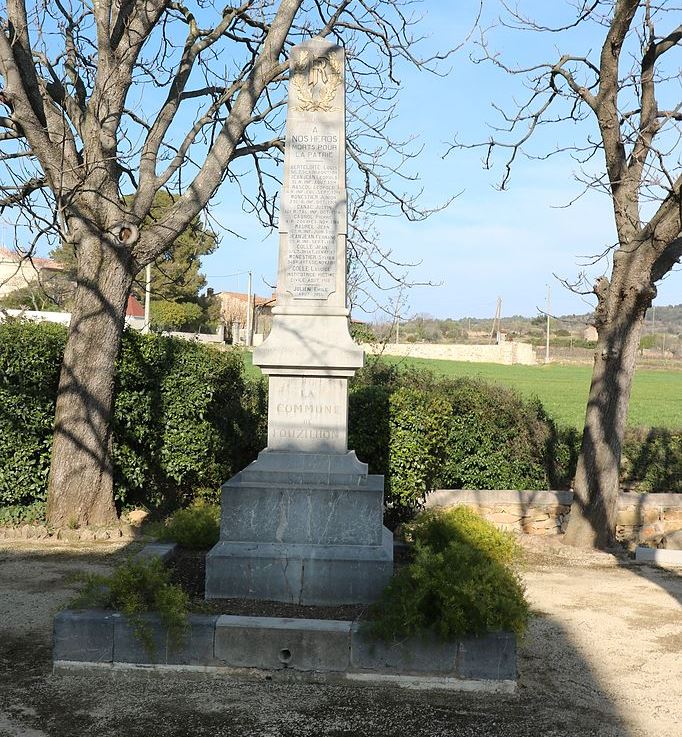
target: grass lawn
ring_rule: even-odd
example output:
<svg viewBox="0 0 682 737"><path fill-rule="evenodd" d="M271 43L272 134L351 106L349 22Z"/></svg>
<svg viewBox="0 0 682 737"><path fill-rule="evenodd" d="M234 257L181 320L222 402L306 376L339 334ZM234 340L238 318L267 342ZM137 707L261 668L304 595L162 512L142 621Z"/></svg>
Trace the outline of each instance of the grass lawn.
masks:
<svg viewBox="0 0 682 737"><path fill-rule="evenodd" d="M529 366L455 362L442 360L402 358L388 356L383 359L402 365L428 369L438 374L454 377L465 376L476 376L513 387L526 396L539 398L549 413L560 423L582 429L592 367L568 365ZM676 428L682 427L682 371L651 369L638 369L635 375L628 419L629 425L646 427L653 426ZM248 371L254 375L261 373L251 363L251 355L247 353L244 360Z"/></svg>

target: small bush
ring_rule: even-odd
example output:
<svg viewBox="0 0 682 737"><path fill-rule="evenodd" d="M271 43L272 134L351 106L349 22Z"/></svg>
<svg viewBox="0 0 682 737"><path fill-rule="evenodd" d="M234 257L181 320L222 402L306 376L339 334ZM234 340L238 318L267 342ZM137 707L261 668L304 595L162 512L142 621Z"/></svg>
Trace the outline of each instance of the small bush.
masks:
<svg viewBox="0 0 682 737"><path fill-rule="evenodd" d="M173 541L185 548L192 549L207 549L218 543L220 527L220 506L213 504L204 504L198 503L188 508L179 510L172 514L160 532L159 538L164 541Z"/></svg>
<svg viewBox="0 0 682 737"><path fill-rule="evenodd" d="M682 492L682 432L659 428L653 428L647 431L640 429L627 431L624 439L621 475L625 483L638 491L647 492L653 491Z"/></svg>
<svg viewBox="0 0 682 737"><path fill-rule="evenodd" d="M520 559L520 549L512 538L464 507L450 510L430 512L420 515L408 530L414 541L415 555L413 562L398 571L385 590L379 602L372 607L368 629L373 636L387 640L432 634L446 641L467 635L475 635L493 631L511 630L519 634L524 631L530 613L523 585L515 569Z"/></svg>
<svg viewBox="0 0 682 737"><path fill-rule="evenodd" d="M349 444L368 465L371 473L383 474L386 479L386 498L389 509L415 509L428 492L436 488L502 489L531 489L568 488L574 474L577 457L577 435L558 428L538 402L524 399L515 391L503 386L469 378L447 379L422 370L402 370L375 360L352 380L349 404Z"/></svg>
<svg viewBox="0 0 682 737"><path fill-rule="evenodd" d="M170 647L177 648L182 644L188 625L188 597L181 587L170 583L170 574L158 557L148 560L138 560L130 559L116 568L110 576L92 575L86 577L83 591L69 604L73 608L108 608L121 611L132 626L133 631L149 653L153 654L155 648L152 630L149 623L143 616L147 613L156 613L167 630Z"/></svg>
<svg viewBox="0 0 682 737"><path fill-rule="evenodd" d="M514 536L500 530L464 505L447 509L438 508L422 512L410 523L404 526L405 539L437 552L443 552L453 542L465 544L482 552L487 556L504 565L517 566L522 558L523 551Z"/></svg>

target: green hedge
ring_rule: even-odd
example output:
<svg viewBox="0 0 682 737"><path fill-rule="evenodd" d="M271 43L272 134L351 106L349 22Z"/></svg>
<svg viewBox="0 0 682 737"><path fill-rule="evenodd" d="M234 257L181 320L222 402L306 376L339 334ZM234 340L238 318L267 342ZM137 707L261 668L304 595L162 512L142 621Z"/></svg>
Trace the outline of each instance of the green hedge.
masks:
<svg viewBox="0 0 682 737"><path fill-rule="evenodd" d="M479 380L438 378L426 371L405 370L374 360L350 382L349 444L373 472L386 475L386 503L399 516L416 506L433 488L508 489L567 488L574 474L579 444L578 432L557 427L538 402L528 401L511 389ZM220 484L251 461L267 442L267 392L264 380L245 379L241 354L162 336L126 331L117 367L114 424L115 493L119 508L136 505L172 509L196 499L216 503ZM0 523L38 520L43 512L49 468L55 398L66 333L62 326L10 320L0 324ZM623 481L643 490L682 491L682 431L629 432L624 446Z"/></svg>
<svg viewBox="0 0 682 737"><path fill-rule="evenodd" d="M621 473L624 483L635 490L646 492L655 491L682 492L682 431L673 431L663 428L653 428L649 430L637 429L628 429L624 441Z"/></svg>
<svg viewBox="0 0 682 737"><path fill-rule="evenodd" d="M375 361L360 372L351 384L349 423L350 445L369 466L371 472L385 475L388 502L397 507L414 506L433 488L508 489L567 488L574 473L577 456L577 434L571 430L561 430L545 413L540 403L525 400L513 390L476 379L455 379L439 378L426 371L403 370Z"/></svg>
<svg viewBox="0 0 682 737"><path fill-rule="evenodd" d="M216 499L219 484L252 460L265 443L266 392L261 381L245 381L241 356L234 352L222 352L208 346L160 336L126 331L117 365L113 445L116 500L120 508L135 505L173 508L197 497ZM49 468L55 398L67 330L60 326L9 321L0 324L0 521L8 522L39 518L44 502Z"/></svg>
<svg viewBox="0 0 682 737"><path fill-rule="evenodd" d="M65 329L61 325L47 324L39 325L17 321L8 321L0 324L0 523L40 518L43 512L49 470L55 400L66 335Z"/></svg>

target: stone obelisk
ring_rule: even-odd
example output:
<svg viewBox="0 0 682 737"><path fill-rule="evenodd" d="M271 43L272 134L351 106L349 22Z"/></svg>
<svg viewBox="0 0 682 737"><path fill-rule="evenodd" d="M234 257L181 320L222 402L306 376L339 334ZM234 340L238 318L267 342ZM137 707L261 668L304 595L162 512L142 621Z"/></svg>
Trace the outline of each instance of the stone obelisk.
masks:
<svg viewBox="0 0 682 737"><path fill-rule="evenodd" d="M392 534L382 525L383 476L372 476L347 446L348 380L363 363L363 352L350 338L346 300L346 254L347 212L345 170L345 94L343 49L317 37L291 49L284 174L281 208L278 282L272 329L266 341L254 351L254 361L269 379L268 445L256 461L223 485L220 541L207 556L206 596L268 599L305 604L363 603L376 599L392 573Z"/></svg>

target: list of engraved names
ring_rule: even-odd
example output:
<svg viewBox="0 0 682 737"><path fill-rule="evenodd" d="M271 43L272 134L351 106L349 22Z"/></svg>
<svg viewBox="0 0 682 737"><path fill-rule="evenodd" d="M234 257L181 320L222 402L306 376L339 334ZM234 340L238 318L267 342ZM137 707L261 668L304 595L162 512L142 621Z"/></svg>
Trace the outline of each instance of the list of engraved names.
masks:
<svg viewBox="0 0 682 737"><path fill-rule="evenodd" d="M296 126L287 139L287 152L289 163L287 187L286 221L288 230L287 289L296 299L325 299L336 289L336 264L337 212L339 205L339 135L336 128L327 130L320 125L312 124L308 127Z"/></svg>

